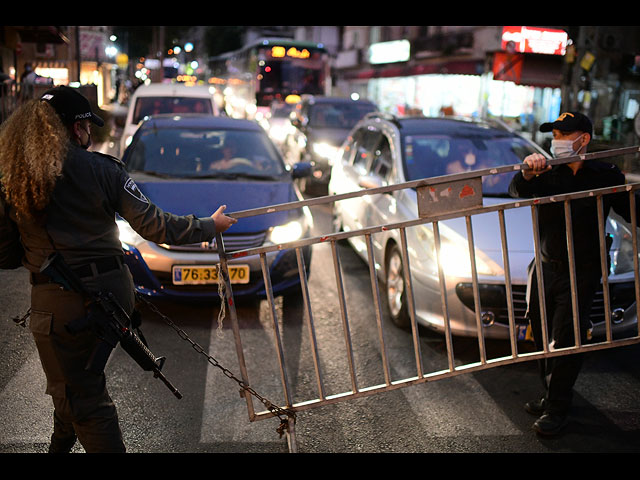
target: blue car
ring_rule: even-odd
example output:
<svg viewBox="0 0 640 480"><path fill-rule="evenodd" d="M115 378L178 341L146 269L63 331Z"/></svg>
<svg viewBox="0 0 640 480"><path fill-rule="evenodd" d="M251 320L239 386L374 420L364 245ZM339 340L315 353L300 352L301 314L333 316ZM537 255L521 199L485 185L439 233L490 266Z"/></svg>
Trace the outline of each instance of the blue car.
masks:
<svg viewBox="0 0 640 480"><path fill-rule="evenodd" d="M178 215L210 216L220 205L226 205L228 213L301 200L302 197L293 180L310 173L310 165L302 164L292 169L286 167L281 156L261 126L251 121L201 115L168 115L148 118L138 129L122 160L134 181L145 196L165 211ZM122 218L117 219L127 264L131 270L138 292L145 295L180 300L210 300L218 298L217 266L219 259L215 241L181 246L154 243L143 239ZM307 236L312 226L312 217L307 207L262 215L242 218L223 234L226 253L296 240ZM266 295L259 255L251 255L229 260L229 273L234 296L261 298ZM300 283L295 250L288 249L266 254L274 296L299 293ZM311 251L309 246L303 252L307 269L310 263Z"/></svg>

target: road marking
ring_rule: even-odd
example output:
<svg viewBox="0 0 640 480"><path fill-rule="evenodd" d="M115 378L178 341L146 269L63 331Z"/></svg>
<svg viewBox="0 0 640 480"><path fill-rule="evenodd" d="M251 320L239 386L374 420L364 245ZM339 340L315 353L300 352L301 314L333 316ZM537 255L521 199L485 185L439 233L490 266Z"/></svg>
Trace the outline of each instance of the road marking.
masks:
<svg viewBox="0 0 640 480"><path fill-rule="evenodd" d="M200 439L201 443L233 442L250 443L269 443L281 441L275 431L278 425L277 419L269 419L251 422L248 415L246 400L240 396L240 386L233 380L229 378L218 368L209 363L207 368L205 392L203 402L203 414ZM213 357L223 366L231 371L237 378L241 378L238 365L233 333L230 328L223 330L224 334L219 337L217 319L212 320L209 354ZM250 345L252 350L259 352L269 352L272 348L265 336L265 332L259 328L255 330L242 330L241 337L246 349L246 345ZM265 410L261 403L256 404L254 398L254 409L259 412ZM253 371L249 367L249 375L261 376ZM228 318L224 322L231 322Z"/></svg>
<svg viewBox="0 0 640 480"><path fill-rule="evenodd" d="M503 413L502 409L485 390L472 376L463 375L458 377L430 382L421 386L412 386L402 390L409 406L415 414L415 421L419 423L423 431L434 437L451 437L464 435L483 436L495 436L522 435L521 428L516 425Z"/></svg>

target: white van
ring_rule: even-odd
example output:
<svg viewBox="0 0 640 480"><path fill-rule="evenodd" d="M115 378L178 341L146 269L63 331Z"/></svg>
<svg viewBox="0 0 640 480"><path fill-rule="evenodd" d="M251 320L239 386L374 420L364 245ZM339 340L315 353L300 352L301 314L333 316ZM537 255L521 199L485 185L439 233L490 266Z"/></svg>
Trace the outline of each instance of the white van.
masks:
<svg viewBox="0 0 640 480"><path fill-rule="evenodd" d="M153 84L143 85L136 89L130 100L126 121L120 143L120 155L122 156L126 148L130 142L140 123L145 117L157 114L173 113L177 114L186 113L200 113L218 115L218 109L215 103L212 89L207 86L189 86L182 84Z"/></svg>

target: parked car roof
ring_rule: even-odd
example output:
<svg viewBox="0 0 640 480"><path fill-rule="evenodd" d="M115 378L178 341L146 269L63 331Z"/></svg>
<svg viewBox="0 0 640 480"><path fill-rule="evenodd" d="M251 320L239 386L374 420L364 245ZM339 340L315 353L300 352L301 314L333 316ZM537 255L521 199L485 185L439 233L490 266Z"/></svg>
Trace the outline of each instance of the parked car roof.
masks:
<svg viewBox="0 0 640 480"><path fill-rule="evenodd" d="M142 85L135 90L134 95L137 96L179 95L184 96L210 96L211 92L210 87L202 85L188 85L177 83L166 84L158 83L152 83L148 85Z"/></svg>
<svg viewBox="0 0 640 480"><path fill-rule="evenodd" d="M182 127L197 127L210 128L233 129L251 130L260 131L260 125L253 121L241 119L237 119L224 116L213 116L205 114L190 114L160 114L149 117L142 125L147 125L152 124L157 127L173 127L177 122Z"/></svg>
<svg viewBox="0 0 640 480"><path fill-rule="evenodd" d="M401 129L403 134L410 134L425 133L424 127L428 124L428 131L433 134L442 133L452 134L458 132L460 136L466 137L470 133L467 129L473 129L474 135L482 135L483 130L477 127L484 127L488 134L495 135L496 131L503 131L512 135L514 133L498 121L494 121L489 119L476 119L457 117L396 117L392 115L376 112L367 115L366 119L376 118L377 117L383 120L392 122Z"/></svg>
<svg viewBox="0 0 640 480"><path fill-rule="evenodd" d="M306 96L302 96L302 100L311 103L361 103L374 104L370 100L364 99L354 100L350 98L343 97L329 96L321 96L310 95Z"/></svg>

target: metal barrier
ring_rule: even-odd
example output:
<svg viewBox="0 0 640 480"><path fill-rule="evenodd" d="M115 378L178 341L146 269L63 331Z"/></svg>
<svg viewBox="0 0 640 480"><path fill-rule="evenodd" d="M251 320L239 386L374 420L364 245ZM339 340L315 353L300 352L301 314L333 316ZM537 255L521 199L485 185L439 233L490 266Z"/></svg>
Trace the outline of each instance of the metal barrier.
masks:
<svg viewBox="0 0 640 480"><path fill-rule="evenodd" d="M233 331L242 380L247 386L251 385L240 333L232 288L228 274L228 262L236 258L260 255L274 339L284 406L256 412L250 395L245 394L250 422L277 416L283 420L290 451L297 451L295 432L296 412L445 378L514 363L640 343L640 323L635 336L616 340L612 338L606 243L602 200L604 195L627 192L630 201L635 293L635 305L640 305L640 293L636 207L635 199L640 183L549 197L513 201L491 206L482 206L481 177L512 172L526 168L523 164L518 164L426 179L343 194L316 198L233 213L229 214L238 219L308 206L327 204L361 196L382 194L415 187L419 197L428 195L429 189L454 185L464 188L471 185L475 198L468 203L445 206L445 211L432 211L430 206L422 206L423 212L416 219L400 223L367 227L356 231L333 233L282 244L225 253L222 235L217 235L221 269L227 293L226 301ZM541 272L541 258L537 215L539 206L548 203L564 203L570 270L575 346L568 348L554 349L549 346L543 298L541 302L544 347L542 351L519 353L515 332L513 296L505 222L505 211L518 208L531 209L537 270ZM427 372L422 360L405 229L429 223L433 226L436 254L440 258L440 222L463 216L466 220L471 265L479 357L479 361L456 366L449 315L444 272L439 260L438 267L447 356L447 368ZM305 321L317 394L313 397L294 400L290 386L277 310L271 286L266 257L267 253L294 248L297 256ZM415 362L415 375L392 381L383 326L384 315L381 305L377 273L373 255L372 237L377 233L392 229L399 230L401 254L405 265L404 274L411 324L411 331ZM341 328L345 344L350 388L335 394L327 394L321 367L321 349L317 337L302 250L307 245L330 244L340 309ZM336 243L353 236L364 236L367 246L369 271L384 382L363 386L358 381L345 294L344 278ZM606 332L604 341L586 344L580 342L575 283L575 273L570 202L578 198L595 197L597 201ZM504 266L511 354L500 358L487 358L478 284L473 234L471 216L497 211L500 231L495 233L500 239ZM639 146L548 161L552 165L580 160L588 160L640 152ZM543 292L543 275L538 275L539 291Z"/></svg>

